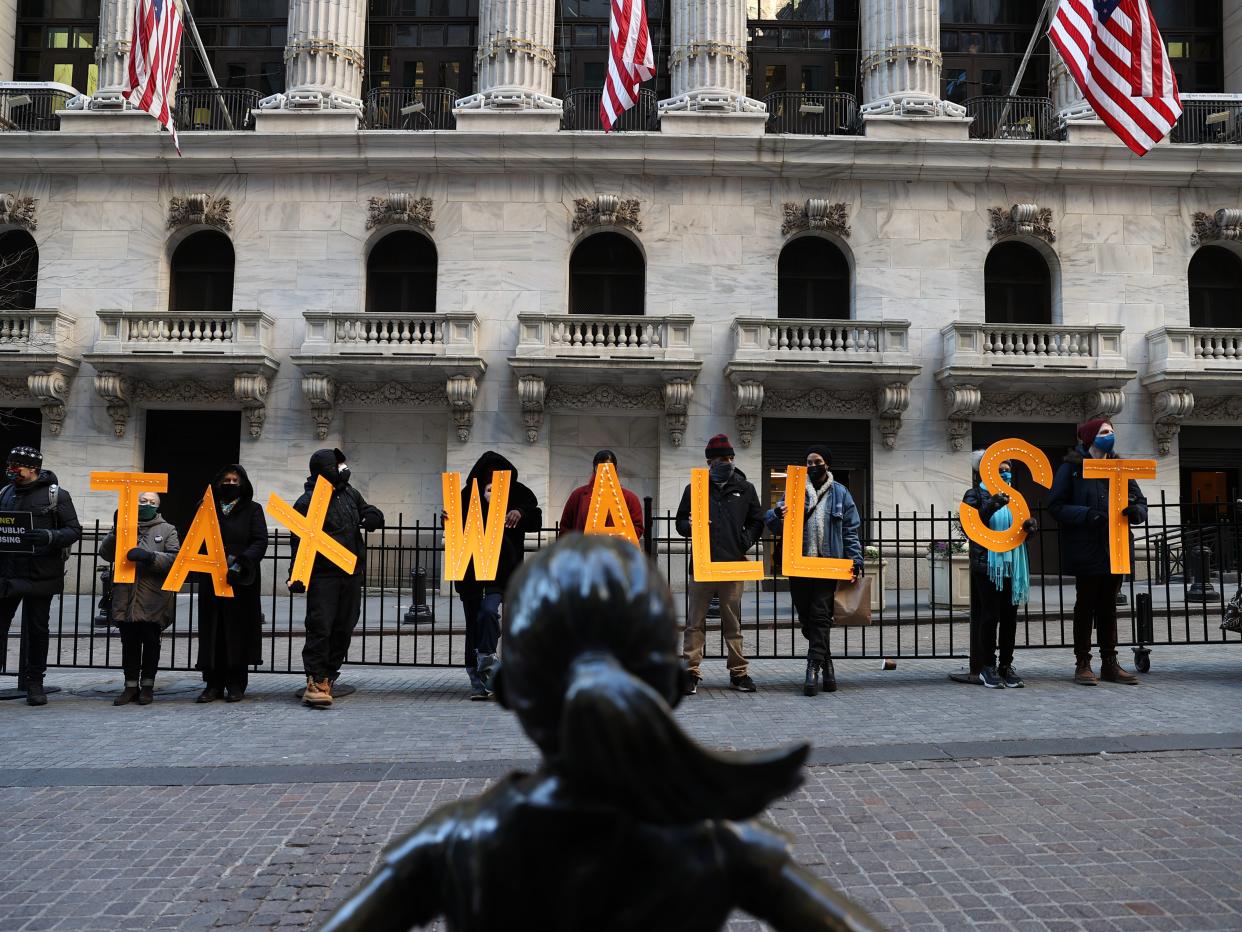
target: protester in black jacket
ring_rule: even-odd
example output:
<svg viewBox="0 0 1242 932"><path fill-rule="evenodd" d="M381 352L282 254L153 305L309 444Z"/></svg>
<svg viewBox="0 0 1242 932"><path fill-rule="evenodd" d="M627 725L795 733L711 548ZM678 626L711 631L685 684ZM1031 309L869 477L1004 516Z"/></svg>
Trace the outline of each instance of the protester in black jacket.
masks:
<svg viewBox="0 0 1242 932"><path fill-rule="evenodd" d="M295 510L305 515L308 511L318 477L322 476L334 487L322 529L357 557L353 573L348 573L321 554L316 555L309 586L304 588L301 583L289 583L290 592L307 592L303 661L308 683L303 698L307 705L326 706L333 702L332 689L347 655L353 629L359 620L366 560L365 532L383 529L384 517L380 510L368 504L360 493L350 485L350 474L345 455L338 449L321 449L312 455L304 492L294 505ZM291 560L296 558L299 542L295 535Z"/></svg>
<svg viewBox="0 0 1242 932"><path fill-rule="evenodd" d="M727 436L720 433L709 440L704 452L710 472L709 493L710 558L714 561L736 561L745 559L749 550L760 537L764 528L763 512L755 488L733 464L735 452ZM748 666L743 650L740 615L744 582L697 582L689 581L689 608L684 638L683 655L688 667L685 694L696 694L706 635L706 615L712 596L719 597L722 629L726 645L731 689L753 693L757 688L748 673ZM691 535L691 486L686 486L676 516L676 527L679 534L688 539Z"/></svg>
<svg viewBox="0 0 1242 932"><path fill-rule="evenodd" d="M230 464L218 471L211 483L223 544L228 560L228 580L233 590L233 598L217 597L209 581L198 585L199 632L197 669L201 671L206 686L196 701L205 704L225 696L230 703L243 699L248 683L248 667L261 661L261 563L268 545L268 530L263 509L254 499L253 486L241 464Z"/></svg>
<svg viewBox="0 0 1242 932"><path fill-rule="evenodd" d="M49 622L52 597L63 592L66 556L70 547L80 539L82 532L71 497L68 492L60 488L55 473L42 469L42 453L30 446L17 446L9 454L6 467L7 483L0 492L0 511L28 512L32 515L32 529L27 535L34 548L31 552L0 552L0 649L7 645L10 624L21 605L25 653L20 659L19 672L27 692L26 702L33 707L47 704L44 682L49 644ZM0 650L0 665L5 652Z"/></svg>
<svg viewBox="0 0 1242 932"><path fill-rule="evenodd" d="M1079 445L1066 455L1055 476L1049 500L1049 510L1060 526L1060 549L1064 572L1075 577L1076 589L1074 620L1075 682L1084 685L1099 685L1091 667L1091 628L1096 629L1101 661L1099 680L1135 685L1138 679L1117 662L1117 632L1116 599L1123 577L1112 573L1108 532L1109 484L1108 479L1089 479L1082 476L1083 461L1092 458L1117 458L1113 450L1116 436L1112 424L1102 419L1094 419L1078 427ZM1144 524L1147 519L1147 501L1136 482L1128 481L1128 503L1123 513L1130 525Z"/></svg>
<svg viewBox="0 0 1242 932"><path fill-rule="evenodd" d="M464 579L454 584L462 604L466 623L465 654L464 663L471 685L471 700L484 700L492 698L490 677L500 636L500 615L504 592L509 580L524 561L526 534L542 529L542 513L535 494L518 480L518 470L506 457L489 450L479 457L463 484L461 492L461 521L466 520L473 481L478 481L483 517L486 523L490 502L492 477L495 472L508 470L512 473L497 574L493 581L480 582L476 579L473 561L467 568Z"/></svg>

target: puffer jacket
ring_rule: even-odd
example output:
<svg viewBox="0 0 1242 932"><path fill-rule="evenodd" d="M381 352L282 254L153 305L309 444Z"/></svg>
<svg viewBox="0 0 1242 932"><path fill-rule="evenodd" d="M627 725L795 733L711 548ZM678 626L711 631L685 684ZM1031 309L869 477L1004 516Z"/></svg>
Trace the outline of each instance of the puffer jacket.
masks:
<svg viewBox="0 0 1242 932"><path fill-rule="evenodd" d="M52 530L53 536L51 544L32 554L14 553L0 553L0 578L26 581L26 592L53 595L63 591L65 572L64 552L81 538L82 531L71 496L65 489L59 487L55 473L49 470L41 470L38 477L31 483L24 485L12 483L0 490L0 511L31 512L33 528ZM52 486L57 486L55 510L50 505Z"/></svg>
<svg viewBox="0 0 1242 932"><path fill-rule="evenodd" d="M1090 454L1080 445L1065 456L1056 473L1048 502L1048 509L1059 525L1061 560L1064 573L1074 576L1107 575L1111 573L1107 520L1095 520L1093 512L1107 517L1109 508L1109 484L1107 479L1090 479L1082 477L1082 464ZM1128 502L1138 513L1128 519L1131 525L1144 524L1147 519L1147 501L1135 480L1128 481ZM1133 537L1131 533L1130 545L1133 559ZM1105 458L1118 458L1114 453Z"/></svg>
<svg viewBox="0 0 1242 932"><path fill-rule="evenodd" d="M159 623L162 628L171 624L174 619L176 593L165 591L161 588L179 550L180 544L176 529L158 513L151 520L138 522L136 546L152 552L156 557L150 565L136 564L136 575L134 584L114 583L112 593L112 621L118 624L137 622ZM98 557L114 565L117 534L114 526L99 545Z"/></svg>

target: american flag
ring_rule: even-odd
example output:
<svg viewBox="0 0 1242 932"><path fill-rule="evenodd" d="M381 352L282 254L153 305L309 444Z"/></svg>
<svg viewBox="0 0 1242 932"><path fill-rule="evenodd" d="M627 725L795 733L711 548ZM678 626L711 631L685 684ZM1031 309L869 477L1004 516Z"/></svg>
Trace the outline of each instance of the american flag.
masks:
<svg viewBox="0 0 1242 932"><path fill-rule="evenodd" d="M621 113L635 105L639 98L639 84L654 77L655 71L652 50L650 44L644 0L611 0L610 21L610 56L607 76L601 99L600 118L605 132L609 131Z"/></svg>
<svg viewBox="0 0 1242 932"><path fill-rule="evenodd" d="M1132 151L1141 156L1160 142L1173 128L1182 112L1181 100L1164 45L1147 0L1060 0L1049 34L1083 94L1097 114Z"/></svg>
<svg viewBox="0 0 1242 932"><path fill-rule="evenodd" d="M174 89L183 25L175 0L137 0L135 11L128 70L123 95L135 108L148 112L170 131L179 154L180 150L172 115L170 98Z"/></svg>

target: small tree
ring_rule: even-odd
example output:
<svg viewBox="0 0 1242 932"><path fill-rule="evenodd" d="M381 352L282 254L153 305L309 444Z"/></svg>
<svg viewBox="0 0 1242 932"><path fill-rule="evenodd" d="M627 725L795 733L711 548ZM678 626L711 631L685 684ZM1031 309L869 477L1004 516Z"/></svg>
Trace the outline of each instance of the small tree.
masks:
<svg viewBox="0 0 1242 932"><path fill-rule="evenodd" d="M37 250L33 248L25 248L7 252L0 252L0 311L27 310L34 308L37 284Z"/></svg>

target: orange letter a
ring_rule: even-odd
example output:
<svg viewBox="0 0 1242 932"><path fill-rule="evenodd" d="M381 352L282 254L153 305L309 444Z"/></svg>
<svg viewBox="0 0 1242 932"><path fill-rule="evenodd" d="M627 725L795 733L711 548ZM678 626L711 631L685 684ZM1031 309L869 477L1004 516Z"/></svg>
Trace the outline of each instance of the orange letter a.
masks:
<svg viewBox="0 0 1242 932"><path fill-rule="evenodd" d="M595 479L590 499L588 519L584 529L584 534L594 534L620 537L638 546L638 538L624 497L615 466L607 461L597 465Z"/></svg>

